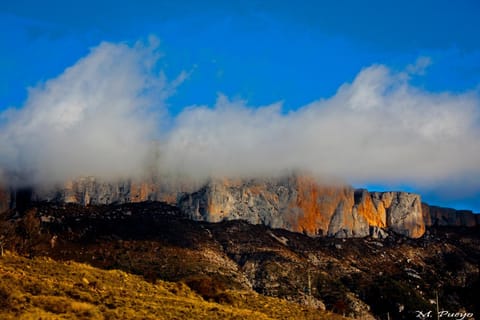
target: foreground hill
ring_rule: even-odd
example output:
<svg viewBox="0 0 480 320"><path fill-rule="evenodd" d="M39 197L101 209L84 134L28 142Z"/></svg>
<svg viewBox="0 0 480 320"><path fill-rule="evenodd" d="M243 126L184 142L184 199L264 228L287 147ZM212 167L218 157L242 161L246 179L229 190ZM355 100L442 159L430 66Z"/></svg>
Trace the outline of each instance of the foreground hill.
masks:
<svg viewBox="0 0 480 320"><path fill-rule="evenodd" d="M2 305L0 312L0 319L255 319L344 319L343 317L290 302L280 299L262 296L251 291L222 290L209 302L182 282L173 283L158 280L153 283L145 281L142 277L117 270L106 271L76 262L60 262L44 257L28 259L9 253L0 258L0 298Z"/></svg>
<svg viewBox="0 0 480 320"><path fill-rule="evenodd" d="M382 240L369 236L359 239L313 238L303 234L235 220L212 223L192 220L182 216L179 207L159 202L132 203L119 205L83 206L75 204L44 203L33 203L22 212L11 210L2 215L0 221L4 248L30 257L45 256L60 261L74 260L107 270L118 269L137 275L153 283L160 280L184 283L207 300L230 301L223 292L257 292L259 298L275 297L294 302L296 307L319 310L325 309L339 314L361 319L413 319L418 311L435 310L434 302L438 291L441 308L455 312L463 310L479 315L480 311L476 298L480 295L480 235L478 227L428 227L424 236L416 240L387 230Z"/></svg>

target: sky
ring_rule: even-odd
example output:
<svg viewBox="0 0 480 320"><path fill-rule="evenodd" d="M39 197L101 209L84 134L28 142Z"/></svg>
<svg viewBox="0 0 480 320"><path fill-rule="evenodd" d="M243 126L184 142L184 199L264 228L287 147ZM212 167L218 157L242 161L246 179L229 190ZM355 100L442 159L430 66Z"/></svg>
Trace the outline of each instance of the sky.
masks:
<svg viewBox="0 0 480 320"><path fill-rule="evenodd" d="M428 203L480 211L480 25L478 1L201 1L41 1L7 1L0 2L0 163L3 172L15 172L18 179L36 183L56 181L84 174L112 177L141 174L144 167L153 165L164 171L177 171L195 176L279 174L285 170L298 169L340 178L355 186L378 190L402 190L420 193Z"/></svg>

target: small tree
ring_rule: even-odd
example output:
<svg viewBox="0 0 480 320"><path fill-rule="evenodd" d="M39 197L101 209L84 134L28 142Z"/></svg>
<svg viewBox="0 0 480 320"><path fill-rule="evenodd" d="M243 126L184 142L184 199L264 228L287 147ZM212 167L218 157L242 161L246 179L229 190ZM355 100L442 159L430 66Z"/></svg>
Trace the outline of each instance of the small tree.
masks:
<svg viewBox="0 0 480 320"><path fill-rule="evenodd" d="M39 218L37 216L37 209L33 208L28 210L27 210L22 218L19 222L17 227L18 235L23 238L22 240L23 244L22 246L22 250L27 252L32 250L35 245L41 241L41 226Z"/></svg>
<svg viewBox="0 0 480 320"><path fill-rule="evenodd" d="M15 224L10 221L6 220L4 216L0 217L0 256L3 256L8 243L10 243L14 242L15 234Z"/></svg>
<svg viewBox="0 0 480 320"><path fill-rule="evenodd" d="M4 249L5 239L4 235L1 235L0 238L0 257L3 257L4 255Z"/></svg>

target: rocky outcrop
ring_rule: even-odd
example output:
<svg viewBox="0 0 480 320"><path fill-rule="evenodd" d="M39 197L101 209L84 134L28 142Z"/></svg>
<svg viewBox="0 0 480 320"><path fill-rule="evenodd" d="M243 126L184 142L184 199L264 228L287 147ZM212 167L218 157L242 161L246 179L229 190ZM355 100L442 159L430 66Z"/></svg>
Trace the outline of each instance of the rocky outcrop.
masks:
<svg viewBox="0 0 480 320"><path fill-rule="evenodd" d="M353 190L349 187L341 187L323 186L315 182L314 178L293 176L268 179L229 180L212 180L198 191L190 194L185 194L178 202L179 208L191 219L213 222L228 220L242 219L254 224L263 224L275 228L284 228L292 231L301 232L311 235L323 235L327 234L331 219L343 201L353 205Z"/></svg>
<svg viewBox="0 0 480 320"><path fill-rule="evenodd" d="M467 210L456 210L451 208L447 208L435 206L431 206L426 204L422 204L422 210L430 219L425 222L429 226L443 226L466 227L474 227L478 225L480 220L480 215L475 214L471 211Z"/></svg>
<svg viewBox="0 0 480 320"><path fill-rule="evenodd" d="M213 180L195 193L187 194L180 198L178 204L181 210L191 219L212 222L240 219L256 224L262 224L275 228L282 228L292 231L301 232L311 236L326 235L340 238L373 236L384 237L385 233L378 230L389 228L395 232L413 238L421 237L425 231L425 226L421 208L420 196L413 194L401 192L370 193L366 190L355 190L349 186L339 185L324 185L309 176L292 175L288 177L271 179L252 180Z"/></svg>
<svg viewBox="0 0 480 320"><path fill-rule="evenodd" d="M293 175L289 177L265 179L233 180L213 180L196 192L191 194L185 194L178 202L180 209L189 217L196 220L215 222L226 220L242 219L254 224L262 224L275 228L281 228L310 235L331 235L343 228L347 230L345 234L353 235L352 228L356 225L354 216L348 216L347 211L354 206L353 188L346 186L329 186L320 184L310 177ZM330 227L333 219L335 225Z"/></svg>
<svg viewBox="0 0 480 320"><path fill-rule="evenodd" d="M371 226L369 230L370 236L375 239L385 239L388 237L388 233L383 229L378 227L372 226Z"/></svg>
<svg viewBox="0 0 480 320"><path fill-rule="evenodd" d="M365 217L360 214L356 208L349 210L345 207L345 202L342 202L336 210L332 218L329 226L328 235L333 236L339 238L362 237L368 236L370 234L370 230L368 222Z"/></svg>
<svg viewBox="0 0 480 320"><path fill-rule="evenodd" d="M421 237L428 226L463 226L470 227L479 225L479 216L469 211L459 211L422 204L419 195L403 192L370 192L364 189L355 190L351 186L322 181L308 175L292 174L284 177L247 179L213 179L206 183L195 183L190 180L154 177L135 180L120 180L116 182L105 182L92 177L81 178L53 188L44 189L40 188L18 190L12 193L0 188L0 212L16 206L20 211L30 200L80 204L86 206L100 204L117 204L150 201L162 201L179 207L184 215L197 221L218 222L225 220L244 220L254 224L261 224L274 228L280 228L313 236L327 236L340 238L367 237L384 238L388 236L387 230L412 238Z"/></svg>
<svg viewBox="0 0 480 320"><path fill-rule="evenodd" d="M145 179L141 182L128 180L113 182L100 181L92 177L81 178L67 183L60 187L17 192L12 198L14 202L6 205L18 207L30 199L37 200L87 205L140 202L151 200L176 204L187 217L195 220L213 222L241 219L253 224L261 224L274 228L281 228L314 236L328 236L341 238L373 236L382 238L387 236L382 230L388 228L400 234L415 238L421 236L425 230L419 196L400 192L370 193L365 189L356 190L349 186L340 184L325 183L307 175L292 174L284 177L253 179L214 179L200 187L190 182L182 183L177 180L154 178Z"/></svg>
<svg viewBox="0 0 480 320"><path fill-rule="evenodd" d="M375 192L370 195L372 195L373 201L381 213L385 212L387 225L392 231L413 238L417 238L422 236L425 231L425 222L423 217L420 197L419 195L405 192Z"/></svg>
<svg viewBox="0 0 480 320"><path fill-rule="evenodd" d="M356 208L359 214L365 218L370 226L373 226L383 228L387 227L386 214L386 210L384 202L380 201L377 199L372 198L372 194L365 189L360 189L355 191L355 198Z"/></svg>
<svg viewBox="0 0 480 320"><path fill-rule="evenodd" d="M64 186L59 188L56 190L37 190L35 197L38 199L43 199L51 201L70 203L77 203L83 205L121 203L131 202L133 198L131 194L131 190L130 183L126 182L120 182L112 183L102 182L92 177L87 177L68 182Z"/></svg>
<svg viewBox="0 0 480 320"><path fill-rule="evenodd" d="M176 203L178 195L184 192L192 192L199 187L193 182L185 183L179 180L172 181L172 179L153 177L143 179L131 180L120 180L113 182L102 181L93 177L83 177L78 179L69 181L62 185L54 187L44 188L35 188L32 194L32 200L39 201L46 201L66 203L75 203L83 205L113 204L134 203L146 201L163 201L172 204Z"/></svg>

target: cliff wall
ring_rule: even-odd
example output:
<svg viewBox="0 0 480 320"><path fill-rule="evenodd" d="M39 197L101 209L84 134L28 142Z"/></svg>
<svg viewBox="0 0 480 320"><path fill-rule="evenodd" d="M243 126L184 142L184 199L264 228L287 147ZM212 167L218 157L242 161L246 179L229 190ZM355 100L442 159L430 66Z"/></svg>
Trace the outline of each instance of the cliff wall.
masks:
<svg viewBox="0 0 480 320"><path fill-rule="evenodd" d="M430 218L426 220L426 226L444 226L467 227L474 227L479 225L480 219L480 215L475 214L471 211L467 210L456 210L451 208L447 208L435 206L431 206L427 204L422 204L422 210L426 213L424 214Z"/></svg>
<svg viewBox="0 0 480 320"><path fill-rule="evenodd" d="M262 224L275 228L281 228L314 236L328 236L342 238L371 236L376 237L386 237L385 229L413 238L421 237L428 226L458 226L473 227L479 225L480 215L476 215L469 211L461 211L422 204L419 195L405 192L369 192L363 188L355 190L351 186L320 181L308 175L292 174L284 177L251 179L214 179L202 184L181 180L164 179L153 177L139 181L126 180L108 183L89 177L70 181L61 186L47 189L20 190L12 193L5 187L0 187L0 213L14 207L21 209L29 200L71 203L87 205L152 201L162 201L178 206L184 215L194 220L213 222L241 219L254 224Z"/></svg>
<svg viewBox="0 0 480 320"><path fill-rule="evenodd" d="M414 238L422 236L425 231L425 225L422 213L420 197L415 194L400 192L370 193L366 190L355 190L349 186L337 185L323 185L311 177L294 175L285 178L235 181L213 180L196 192L183 195L178 202L180 209L189 217L196 220L215 222L225 220L242 219L254 224L263 224L275 228L282 228L311 235L325 235L339 237L362 237L370 235L378 235L375 230L389 228L398 233Z"/></svg>

